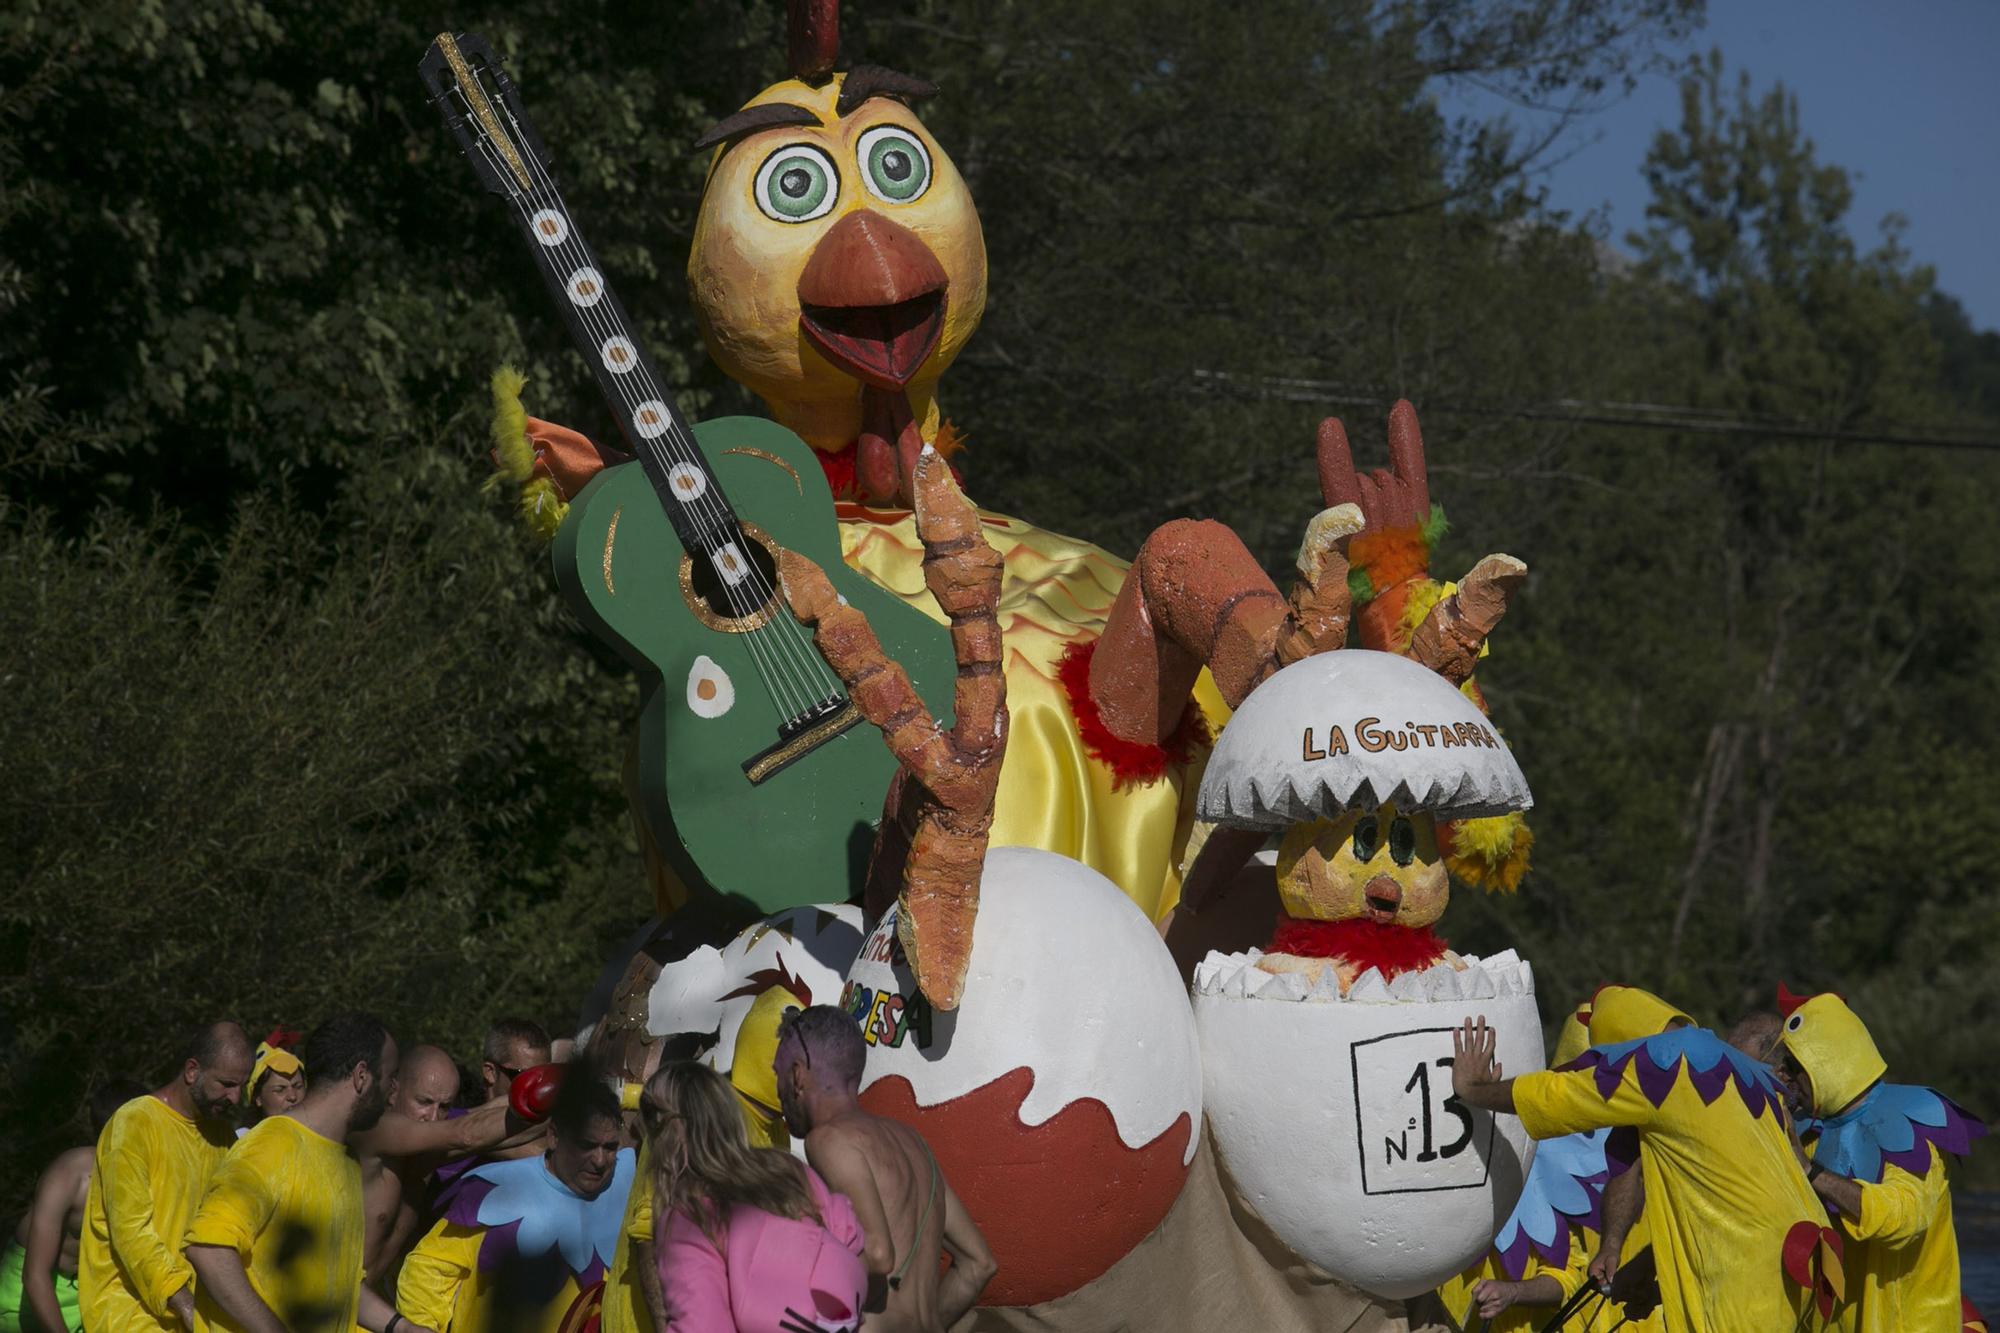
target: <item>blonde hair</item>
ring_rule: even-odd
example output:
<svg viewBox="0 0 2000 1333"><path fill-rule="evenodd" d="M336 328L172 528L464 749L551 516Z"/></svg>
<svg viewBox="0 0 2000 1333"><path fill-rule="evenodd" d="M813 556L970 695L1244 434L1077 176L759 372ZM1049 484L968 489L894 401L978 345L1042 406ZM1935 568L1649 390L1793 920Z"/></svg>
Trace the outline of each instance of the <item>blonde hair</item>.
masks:
<svg viewBox="0 0 2000 1333"><path fill-rule="evenodd" d="M787 1152L750 1146L735 1094L722 1074L694 1061L673 1061L663 1064L647 1083L640 1110L650 1149L656 1220L678 1209L717 1242L733 1207L747 1206L784 1218L822 1220L800 1163Z"/></svg>

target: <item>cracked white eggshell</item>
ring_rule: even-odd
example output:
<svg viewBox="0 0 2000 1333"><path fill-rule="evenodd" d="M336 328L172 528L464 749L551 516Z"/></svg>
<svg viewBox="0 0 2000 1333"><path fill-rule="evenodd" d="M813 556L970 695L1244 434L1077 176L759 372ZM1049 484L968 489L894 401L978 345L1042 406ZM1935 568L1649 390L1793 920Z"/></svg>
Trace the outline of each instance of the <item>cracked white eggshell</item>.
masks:
<svg viewBox="0 0 2000 1333"><path fill-rule="evenodd" d="M1542 1032L1533 994L1392 1003L1377 977L1378 1002L1349 1003L1309 1005L1202 993L1192 1001L1203 1061L1204 1103L1218 1150L1242 1197L1294 1252L1336 1277L1379 1296L1400 1300L1431 1289L1475 1261L1513 1210L1534 1149L1518 1117L1465 1109L1468 1125L1450 1105L1451 1028L1482 1015L1497 1029L1499 1059L1509 1076L1543 1068ZM1427 1091L1431 1160L1423 1161Z"/></svg>
<svg viewBox="0 0 2000 1333"><path fill-rule="evenodd" d="M1277 829L1362 806L1370 809L1392 800L1404 811L1428 811L1440 818L1463 819L1529 809L1533 800L1523 773L1496 729L1471 701L1436 673L1402 656L1365 649L1346 649L1314 655L1285 668L1256 687L1231 718L1211 753L1196 806L1201 819L1237 826ZM1385 745L1371 752L1366 745L1393 731L1403 748ZM1467 734L1470 727L1480 741L1443 744L1444 733ZM1328 737L1338 727L1346 752L1334 753ZM1412 728L1431 728L1428 738L1420 730L1409 744Z"/></svg>

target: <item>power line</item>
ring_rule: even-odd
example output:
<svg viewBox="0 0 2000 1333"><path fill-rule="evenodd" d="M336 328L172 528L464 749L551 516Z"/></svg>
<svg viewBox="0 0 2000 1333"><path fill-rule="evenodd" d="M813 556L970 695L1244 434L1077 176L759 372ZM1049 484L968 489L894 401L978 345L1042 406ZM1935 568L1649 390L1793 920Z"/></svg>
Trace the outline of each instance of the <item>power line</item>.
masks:
<svg viewBox="0 0 2000 1333"><path fill-rule="evenodd" d="M1424 415L1457 415L1714 435L1739 435L1839 443L2000 452L2000 440L1945 428L1926 432L1863 430L1822 425L1803 418L1764 413L1738 412L1679 405L1563 399L1528 405L1502 405L1427 399L1420 406ZM1399 394L1297 377L1248 376L1197 368L1193 378L1211 390L1264 399L1331 405L1387 407Z"/></svg>

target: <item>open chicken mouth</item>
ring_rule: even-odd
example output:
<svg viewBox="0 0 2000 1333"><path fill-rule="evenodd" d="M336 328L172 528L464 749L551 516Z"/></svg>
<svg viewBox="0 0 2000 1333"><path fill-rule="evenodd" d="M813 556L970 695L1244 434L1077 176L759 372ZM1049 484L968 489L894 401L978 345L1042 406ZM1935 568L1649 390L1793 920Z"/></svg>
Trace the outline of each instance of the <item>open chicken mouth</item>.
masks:
<svg viewBox="0 0 2000 1333"><path fill-rule="evenodd" d="M941 335L946 305L946 291L941 287L893 304L870 306L801 305L800 328L811 345L832 365L868 385L885 390L899 390L905 387L934 350Z"/></svg>
<svg viewBox="0 0 2000 1333"><path fill-rule="evenodd" d="M1381 924L1394 924L1400 908L1402 894L1400 889L1391 882L1379 878L1369 883L1364 890L1365 913L1368 919Z"/></svg>

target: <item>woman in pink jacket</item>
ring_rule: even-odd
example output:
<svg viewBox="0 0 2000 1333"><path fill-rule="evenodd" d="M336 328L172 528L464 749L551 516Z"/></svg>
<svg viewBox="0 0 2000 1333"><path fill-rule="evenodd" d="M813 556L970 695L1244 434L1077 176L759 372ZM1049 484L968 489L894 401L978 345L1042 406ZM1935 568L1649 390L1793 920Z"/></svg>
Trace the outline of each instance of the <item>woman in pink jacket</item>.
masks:
<svg viewBox="0 0 2000 1333"><path fill-rule="evenodd" d="M646 1085L641 1107L650 1147L657 1258L667 1318L674 1333L849 1333L858 1328L867 1278L861 1257L865 1239L847 1198L831 1191L812 1169L785 1152L749 1146L735 1096L725 1078L703 1065L682 1061L665 1063Z"/></svg>

